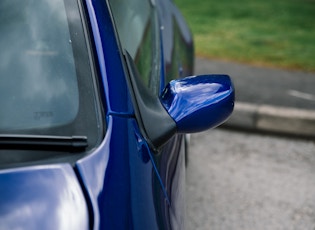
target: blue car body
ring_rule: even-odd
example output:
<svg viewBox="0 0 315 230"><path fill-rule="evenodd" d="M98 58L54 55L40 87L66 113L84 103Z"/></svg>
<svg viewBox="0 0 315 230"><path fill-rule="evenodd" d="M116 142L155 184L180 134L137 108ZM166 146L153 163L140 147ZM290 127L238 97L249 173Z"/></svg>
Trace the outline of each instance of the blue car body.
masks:
<svg viewBox="0 0 315 230"><path fill-rule="evenodd" d="M193 41L190 32L178 10L170 0L142 1L147 3L151 8L158 31L155 43L158 50L158 60L154 59L146 69L156 69L159 79L155 86L156 93L151 93L155 89L145 87L137 81L138 69L134 63L137 57L131 55L127 44L125 49L123 40L128 40L119 29L119 4L115 5L115 1L95 0L84 0L77 3L78 12L84 25L82 30L89 48L90 60L96 81L94 94L99 120L95 121L98 134L92 147L77 151L58 149L44 159L40 158L1 164L0 173L0 229L184 229L185 205L185 133L197 132L220 125L232 113L234 101L234 90L228 76L222 75L210 75L190 77L193 73ZM50 151L53 145L37 144L42 141L40 129L44 124L37 126L32 123L32 127L36 126L35 133L27 132L20 137L17 130L22 130L14 126L12 135L3 124L4 135L0 135L1 161L9 154L24 150L41 152ZM35 112L37 120L51 116L52 112ZM54 152L67 152L67 157L54 156ZM40 56L53 56L54 52L41 52ZM57 135L49 133L44 135L51 141ZM85 141L76 133L70 134L73 138ZM76 34L70 31L73 45ZM67 18L74 17L68 8ZM69 145L86 145L75 142ZM137 31L129 30L130 36ZM55 138L64 141L67 137ZM84 119L90 119L87 114ZM7 142L12 139L17 142Z"/></svg>

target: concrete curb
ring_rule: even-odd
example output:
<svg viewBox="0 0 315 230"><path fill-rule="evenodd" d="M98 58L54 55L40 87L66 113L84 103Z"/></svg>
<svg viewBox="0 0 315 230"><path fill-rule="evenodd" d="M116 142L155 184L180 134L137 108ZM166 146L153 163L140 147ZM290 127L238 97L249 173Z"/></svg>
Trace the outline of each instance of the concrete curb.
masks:
<svg viewBox="0 0 315 230"><path fill-rule="evenodd" d="M297 109L295 108L282 107L278 107L267 105L259 105L240 102L235 103L234 111L232 115L227 122L224 123L224 126L229 127L240 128L250 130L254 130L268 132L272 132L282 134L298 136L309 138L315 138L315 111Z"/></svg>

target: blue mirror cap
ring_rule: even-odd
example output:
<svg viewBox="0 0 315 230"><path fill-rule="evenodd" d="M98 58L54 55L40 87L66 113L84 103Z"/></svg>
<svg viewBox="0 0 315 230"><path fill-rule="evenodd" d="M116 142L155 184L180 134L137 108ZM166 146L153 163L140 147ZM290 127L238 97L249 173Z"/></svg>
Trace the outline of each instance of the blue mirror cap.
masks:
<svg viewBox="0 0 315 230"><path fill-rule="evenodd" d="M228 75L199 75L171 81L165 88L160 98L162 104L176 123L178 132L185 133L199 132L207 129L216 127L225 121L229 117L233 110L234 106L234 88L231 80Z"/></svg>

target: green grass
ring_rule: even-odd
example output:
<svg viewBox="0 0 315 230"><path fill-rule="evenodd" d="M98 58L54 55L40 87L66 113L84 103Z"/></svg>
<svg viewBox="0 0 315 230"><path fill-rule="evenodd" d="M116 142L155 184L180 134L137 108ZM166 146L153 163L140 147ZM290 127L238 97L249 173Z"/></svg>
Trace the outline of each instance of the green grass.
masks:
<svg viewBox="0 0 315 230"><path fill-rule="evenodd" d="M315 0L245 0L241 1L225 0L175 0L176 5L177 4L191 28L194 35L196 51L196 55L214 59L229 60L253 64L293 69L301 69L307 71L315 71Z"/></svg>

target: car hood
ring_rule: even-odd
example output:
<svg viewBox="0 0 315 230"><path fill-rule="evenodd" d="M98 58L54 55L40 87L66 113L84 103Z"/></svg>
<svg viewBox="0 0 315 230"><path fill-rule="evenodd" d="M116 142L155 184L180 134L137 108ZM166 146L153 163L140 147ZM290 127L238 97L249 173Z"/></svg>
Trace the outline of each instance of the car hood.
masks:
<svg viewBox="0 0 315 230"><path fill-rule="evenodd" d="M73 169L69 164L62 164L61 165L43 166L30 167L4 170L0 170L0 229L89 229L88 212L87 205L80 185Z"/></svg>

